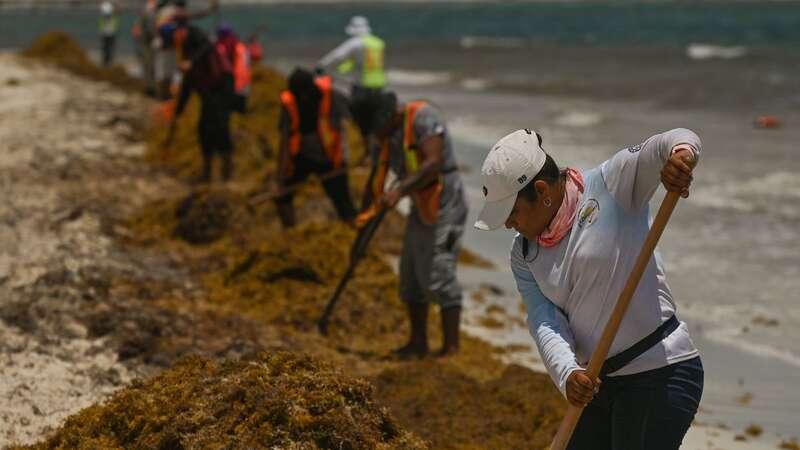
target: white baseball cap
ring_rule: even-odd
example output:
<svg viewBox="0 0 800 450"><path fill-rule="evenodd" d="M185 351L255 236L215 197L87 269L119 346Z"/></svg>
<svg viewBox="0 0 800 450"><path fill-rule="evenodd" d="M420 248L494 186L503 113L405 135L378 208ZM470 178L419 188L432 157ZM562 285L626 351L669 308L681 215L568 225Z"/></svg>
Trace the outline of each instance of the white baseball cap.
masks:
<svg viewBox="0 0 800 450"><path fill-rule="evenodd" d="M481 170L485 203L474 226L481 230L491 230L496 229L503 225L511 213L517 197L517 193L529 183L540 171L546 162L546 155L540 145L540 137L535 131L528 129L516 130L499 140L492 148L485 159Z"/></svg>
<svg viewBox="0 0 800 450"><path fill-rule="evenodd" d="M359 36L363 34L367 34L371 32L369 22L367 18L362 16L353 16L348 24L345 29L346 34L353 36Z"/></svg>
<svg viewBox="0 0 800 450"><path fill-rule="evenodd" d="M102 15L111 15L113 12L114 7L112 3L109 1L103 1L100 6L100 10Z"/></svg>

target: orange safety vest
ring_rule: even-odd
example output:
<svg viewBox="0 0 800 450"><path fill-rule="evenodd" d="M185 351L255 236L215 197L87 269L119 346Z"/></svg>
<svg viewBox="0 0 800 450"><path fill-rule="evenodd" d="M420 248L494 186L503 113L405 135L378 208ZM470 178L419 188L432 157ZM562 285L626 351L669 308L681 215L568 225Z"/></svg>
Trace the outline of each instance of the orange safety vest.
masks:
<svg viewBox="0 0 800 450"><path fill-rule="evenodd" d="M235 49L235 56L233 70L235 85L235 91L238 93L246 93L251 83L251 74L249 53L246 45L241 42L237 42Z"/></svg>
<svg viewBox="0 0 800 450"><path fill-rule="evenodd" d="M407 176L419 170L421 156L416 143L416 137L413 129L415 116L418 111L428 104L423 101L414 101L406 105L403 129L403 149ZM422 222L428 225L435 225L437 221L441 195L443 188L443 177L439 174L437 180L429 185L410 194ZM375 201L382 195L389 164L390 154L389 140L387 137L382 144L382 149L377 162L378 166L373 182L373 197Z"/></svg>
<svg viewBox="0 0 800 450"><path fill-rule="evenodd" d="M220 43L216 46L219 53L223 55L227 61L231 61L231 68L234 79L234 89L237 94L246 94L251 84L251 78L250 57L247 45L241 42L237 42L234 48L234 54L232 58L228 53L225 46Z"/></svg>
<svg viewBox="0 0 800 450"><path fill-rule="evenodd" d="M316 78L315 83L322 94L320 102L317 128L319 137L325 152L334 169L340 168L344 162L344 153L342 135L333 125L331 118L331 114L333 99L332 79L329 75ZM281 92L281 101L289 114L290 122L289 149L293 159L300 153L301 140L299 111L293 94L288 89ZM292 169L290 160L290 165L287 169L291 175Z"/></svg>

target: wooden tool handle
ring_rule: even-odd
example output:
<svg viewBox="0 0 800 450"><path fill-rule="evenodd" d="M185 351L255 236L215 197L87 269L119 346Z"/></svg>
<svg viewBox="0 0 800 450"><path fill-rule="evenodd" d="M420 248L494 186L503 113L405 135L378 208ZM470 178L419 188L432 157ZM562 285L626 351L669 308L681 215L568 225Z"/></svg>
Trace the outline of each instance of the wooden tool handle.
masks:
<svg viewBox="0 0 800 450"><path fill-rule="evenodd" d="M651 258L657 244L680 197L680 192L668 192L663 201L627 281L624 287L589 363L586 375L593 380L598 376L623 319L627 309L642 276ZM565 450L571 438L573 432L580 418L583 408L577 407L570 404L550 447L550 450Z"/></svg>

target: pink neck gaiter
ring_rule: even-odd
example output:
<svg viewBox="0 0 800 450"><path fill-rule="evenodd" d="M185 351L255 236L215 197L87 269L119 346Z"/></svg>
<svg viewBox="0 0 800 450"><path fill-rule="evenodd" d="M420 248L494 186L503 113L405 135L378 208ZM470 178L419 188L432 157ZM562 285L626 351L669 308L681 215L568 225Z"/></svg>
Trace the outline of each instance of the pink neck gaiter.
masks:
<svg viewBox="0 0 800 450"><path fill-rule="evenodd" d="M565 194L562 203L552 221L542 234L538 238L538 243L544 247L552 247L558 244L571 229L575 219L577 207L584 191L584 181L581 173L576 170L568 167L565 171L567 175L565 190Z"/></svg>

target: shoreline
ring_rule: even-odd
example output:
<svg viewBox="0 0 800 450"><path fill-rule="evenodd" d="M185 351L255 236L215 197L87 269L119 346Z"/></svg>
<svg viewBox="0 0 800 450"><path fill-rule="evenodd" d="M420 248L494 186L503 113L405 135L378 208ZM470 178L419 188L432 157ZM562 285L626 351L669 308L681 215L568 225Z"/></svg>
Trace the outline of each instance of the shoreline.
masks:
<svg viewBox="0 0 800 450"><path fill-rule="evenodd" d="M677 210L675 224L668 229L660 246L680 312L684 312L699 347L722 348L705 353L707 401L714 399L708 422L743 431L752 424L764 427L773 442L798 437L791 420L800 399L791 389L776 406L769 403L775 392L799 382L796 369L736 347L736 341L720 344L705 334L715 329L713 320L723 306L703 301L707 297L743 299L764 282L751 283L744 289L731 287L719 295L707 282L706 270L715 263L694 257L705 253L726 263L725 272L712 271L717 280L743 275L758 280L749 262L742 273L736 262L749 260L766 242L743 251L727 246L720 227L730 227L737 243L748 239L748 230L758 228L757 216L764 210L756 205L769 199L769 190L754 196L740 191L736 185L754 180L758 173L773 173L776 165L789 173L795 165L792 145L800 136L795 125L800 122L792 96L784 98L767 96L761 105L747 105L756 90L742 97L740 107L726 107L694 101L684 107L634 95L621 99L548 93L499 91L490 86L476 91L445 77L438 67L450 61L441 59L433 65L405 76L404 84L394 86L402 97L431 99L445 110L458 148L460 164L467 166L466 182L477 200L481 157L499 136L513 129L533 126L545 133L547 145L564 153L563 162L583 168L593 167L619 149L662 129L687 125L699 130L709 150L694 194ZM507 269L505 250L512 239L501 233L493 235L468 232L464 241L472 241L471 248L494 263L500 272ZM769 313L744 309L730 326L770 331L757 323L770 320L783 303L772 305L774 298L783 295L767 291L757 297ZM776 242L769 242L771 254L784 246L788 265L781 272L781 279L792 280L790 251L797 246L780 237L794 234L770 216L766 218ZM752 118L761 112L777 113L784 125L779 130L760 130L753 127ZM772 341L785 347L791 343L791 334L786 334L795 322L779 317L780 326L774 328ZM535 346L524 328L507 336L489 341L502 346L511 342ZM302 52L292 57L277 55L280 68L313 63L309 53ZM494 272L482 280L505 286L506 294L516 294L509 273ZM699 70L747 65L745 60L693 62ZM761 411L770 411L768 417L748 419L752 407L738 403L750 391ZM519 356L519 360L536 367L535 349ZM515 313L518 299L509 296L500 306ZM678 229L702 230L691 242ZM699 81L688 97L718 80ZM743 82L721 80L716 88L724 90ZM723 225L707 226L709 217L719 217ZM738 433L721 429L721 433L731 439ZM771 366L769 381L759 372ZM749 339L739 332L734 339ZM480 281L474 280L473 289L479 289ZM682 58L680 51L673 51L677 60ZM497 329L489 329L488 335L497 335ZM765 259L761 267L772 267ZM746 388L736 382L744 378ZM787 193L790 203L796 194ZM735 362L747 361L737 369ZM553 76L564 70L552 69ZM793 285L789 280L779 284Z"/></svg>
<svg viewBox="0 0 800 450"><path fill-rule="evenodd" d="M683 446L691 445L691 448L706 449L705 442L712 438L719 439L719 441L715 442L715 445L722 445L721 442L732 445L734 446L733 436L737 433L727 430L722 430L718 432L716 429L704 427L693 427L691 436L687 438L687 444ZM477 326L471 325L465 327L466 331L470 330L477 331L477 334L480 334L480 330L488 331L492 331L494 328L483 326L479 324ZM734 445L748 445L752 444L750 447L730 447L731 449L744 448L763 448L761 447L752 447L756 444L739 442ZM512 290L504 289L506 294L512 294L516 291ZM482 317L476 316L469 319L478 321ZM514 315L508 312L504 314L509 317L513 317ZM713 434L719 432L719 436L709 436L709 434ZM487 310L491 302L484 304ZM501 355L501 359L510 356L508 355ZM535 361L529 360L528 362L535 365ZM532 340L528 337L530 341L531 347L533 346ZM776 448L773 446L769 447L762 447L765 448ZM507 305L503 304L498 306L504 307ZM514 362L520 362L524 363L524 361L511 361ZM463 273L462 268L459 273ZM523 335L527 335L526 330ZM470 272L475 269L469 269ZM490 342L491 342L491 339L486 339ZM730 448L726 446L725 449Z"/></svg>

